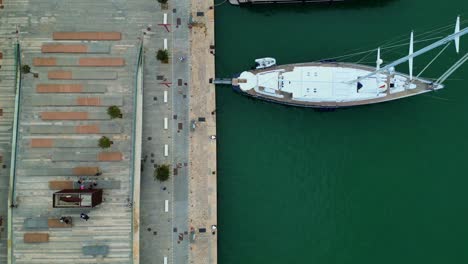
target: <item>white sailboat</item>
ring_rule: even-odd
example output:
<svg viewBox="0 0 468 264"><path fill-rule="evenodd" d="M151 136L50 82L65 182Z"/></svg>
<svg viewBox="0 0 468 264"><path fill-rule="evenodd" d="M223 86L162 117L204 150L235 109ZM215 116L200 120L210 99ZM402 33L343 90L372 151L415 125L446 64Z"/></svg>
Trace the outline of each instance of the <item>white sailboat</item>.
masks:
<svg viewBox="0 0 468 264"><path fill-rule="evenodd" d="M458 54L459 52L460 37L468 33L468 27L460 30L460 17L456 17L455 32L419 50L414 51L414 33L411 31L410 38L409 51L408 55L390 63L382 67L381 48L377 49L376 67L353 63L325 61L284 65L245 71L232 80L233 89L249 96L272 102L303 107L330 108L346 107L384 102L425 93L444 88L443 82L468 59L468 52L451 67L436 81L418 77L431 65L453 40ZM443 45L447 45L417 76L413 76L413 62L414 58ZM409 74L395 72L395 67L405 62L409 62Z"/></svg>

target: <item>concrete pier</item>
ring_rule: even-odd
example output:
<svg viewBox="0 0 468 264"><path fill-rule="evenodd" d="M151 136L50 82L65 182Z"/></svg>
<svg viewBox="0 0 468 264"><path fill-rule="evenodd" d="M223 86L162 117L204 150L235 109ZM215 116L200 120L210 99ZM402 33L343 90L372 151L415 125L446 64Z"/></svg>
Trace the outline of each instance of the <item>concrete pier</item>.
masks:
<svg viewBox="0 0 468 264"><path fill-rule="evenodd" d="M215 17L213 5L214 0L192 0L191 12L192 16L191 39L191 59L192 63L191 80L192 85L190 96L190 119L192 123L192 131L190 135L189 172L190 177L189 184L189 220L191 232L196 233L196 238L191 244L189 258L189 263L203 263L212 264L217 263L217 240L218 236L217 223L217 183L216 150L216 103L215 86L209 81L215 77L215 61L214 22Z"/></svg>

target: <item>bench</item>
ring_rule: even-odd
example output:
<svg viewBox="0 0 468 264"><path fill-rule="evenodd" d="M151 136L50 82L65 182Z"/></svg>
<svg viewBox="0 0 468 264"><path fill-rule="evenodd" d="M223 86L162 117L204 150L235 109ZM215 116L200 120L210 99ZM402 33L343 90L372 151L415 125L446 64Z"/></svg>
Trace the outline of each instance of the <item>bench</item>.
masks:
<svg viewBox="0 0 468 264"><path fill-rule="evenodd" d="M121 33L119 32L54 32L53 35L53 39L56 40L111 40L115 41L117 40L121 40Z"/></svg>
<svg viewBox="0 0 468 264"><path fill-rule="evenodd" d="M72 189L73 189L74 186L73 181L49 181L49 189L54 190Z"/></svg>
<svg viewBox="0 0 468 264"><path fill-rule="evenodd" d="M49 234L47 233L25 233L24 236L24 243L42 243L49 242Z"/></svg>
<svg viewBox="0 0 468 264"><path fill-rule="evenodd" d="M98 167L77 167L73 168L73 174L76 176L99 176L100 170L100 168Z"/></svg>
<svg viewBox="0 0 468 264"><path fill-rule="evenodd" d="M64 222L60 222L60 220L58 219L48 219L48 227L51 228L68 228L72 227L72 222L69 222L68 224Z"/></svg>

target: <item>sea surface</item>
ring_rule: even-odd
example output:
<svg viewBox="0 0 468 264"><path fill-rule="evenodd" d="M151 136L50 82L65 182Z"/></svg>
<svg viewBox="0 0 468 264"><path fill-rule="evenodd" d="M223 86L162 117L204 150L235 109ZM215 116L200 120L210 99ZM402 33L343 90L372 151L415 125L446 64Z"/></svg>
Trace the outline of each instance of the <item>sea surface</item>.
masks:
<svg viewBox="0 0 468 264"><path fill-rule="evenodd" d="M274 263L353 264L468 263L468 63L446 81L446 90L383 104L326 112L282 106L251 99L233 92L229 86L217 86L219 255L219 264L269 264ZM255 58L273 56L281 64L313 61L376 48L390 41L402 39L403 46L393 51L382 51L385 63L407 54L410 31L415 30L415 40L425 39L420 34L455 23L457 14L468 22L468 0L410 0L364 1L360 3L313 5L236 7L225 3L216 7L216 77L228 77L251 67ZM461 39L462 52L458 56L452 43L444 53L422 76L437 78L468 50L468 35ZM416 75L438 51L414 60ZM374 52L361 61L373 66L376 59ZM402 64L396 70L408 72L408 64ZM414 49L419 49L430 42L418 42ZM358 61L364 56L347 60Z"/></svg>

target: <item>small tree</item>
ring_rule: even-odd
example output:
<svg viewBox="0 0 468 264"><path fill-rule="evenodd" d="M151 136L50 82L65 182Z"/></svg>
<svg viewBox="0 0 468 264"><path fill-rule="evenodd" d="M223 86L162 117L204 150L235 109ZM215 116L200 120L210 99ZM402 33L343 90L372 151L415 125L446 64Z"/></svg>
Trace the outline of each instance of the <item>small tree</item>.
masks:
<svg viewBox="0 0 468 264"><path fill-rule="evenodd" d="M157 60L161 61L163 63L168 63L169 61L169 52L166 50L164 50L160 49L159 51L158 49L156 56Z"/></svg>
<svg viewBox="0 0 468 264"><path fill-rule="evenodd" d="M112 144L113 142L107 137L106 136L102 136L99 140L99 144L98 142L99 147L104 148L102 149L109 148Z"/></svg>
<svg viewBox="0 0 468 264"><path fill-rule="evenodd" d="M31 72L31 69L29 65L23 65L21 68L21 70L23 74L27 74Z"/></svg>
<svg viewBox="0 0 468 264"><path fill-rule="evenodd" d="M167 0L157 0L158 2L162 4L165 4L169 1Z"/></svg>
<svg viewBox="0 0 468 264"><path fill-rule="evenodd" d="M154 172L154 178L162 182L168 180L170 175L170 166L165 164L157 167Z"/></svg>
<svg viewBox="0 0 468 264"><path fill-rule="evenodd" d="M107 111L107 112L112 119L117 118L122 118L122 114L120 108L117 106L110 106Z"/></svg>

